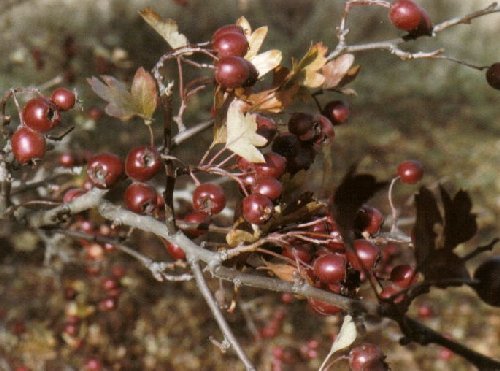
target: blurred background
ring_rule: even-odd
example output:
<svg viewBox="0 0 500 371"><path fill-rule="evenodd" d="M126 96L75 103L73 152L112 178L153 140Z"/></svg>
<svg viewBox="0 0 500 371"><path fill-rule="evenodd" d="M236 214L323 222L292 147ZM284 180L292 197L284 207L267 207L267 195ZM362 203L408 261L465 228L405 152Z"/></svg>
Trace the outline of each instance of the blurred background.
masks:
<svg viewBox="0 0 500 371"><path fill-rule="evenodd" d="M132 144L145 142L147 133L131 124L126 125L99 113L104 105L89 89L85 79L93 75L110 74L125 80L130 79L139 65L149 70L166 50L166 44L138 15L139 10L149 6L164 17L175 18L181 31L193 42L208 41L214 30L244 15L254 28L267 24L270 30L263 49L278 48L283 51L285 64L303 55L311 43L321 41L332 49L336 44L335 30L344 1L333 0L0 0L0 91L19 86L43 86L56 78L78 91L84 109L73 116L75 127L70 146L94 151L111 150L124 155ZM329 180L333 186L354 159L360 160L360 168L382 177L392 177L399 161L418 158L425 166L424 184L431 185L442 182L451 190L466 189L471 192L481 231L471 245L483 243L500 234L498 222L500 214L500 124L499 111L500 93L488 87L482 72L446 61L434 60L402 61L384 51L371 51L356 55L356 63L361 64L361 73L351 85L358 95L346 98L353 110L349 124L337 130L335 142L327 156L333 164ZM38 370L80 369L89 359L98 358L111 370L236 370L242 368L232 355L221 355L207 337L221 338L192 284L174 284L162 285L148 278L148 272L131 267L128 272L127 298L121 301L119 310L87 324L85 346L73 347L62 339L57 316L64 308L61 290L65 280L56 281L52 268L43 266L41 250L20 251L4 237L6 247L0 254L0 297L0 321L0 370L25 365ZM429 325L489 355L500 355L500 323L498 312L479 302L471 290L464 288L445 291L435 290L411 309L419 316L420 307L430 307L433 314L421 317ZM283 365L285 370L317 369L329 346L329 340L339 327L336 318L319 318L307 309L303 302L298 301L286 307L287 315L277 336L255 342L245 326L245 315L238 311L228 316L242 342L261 369L271 369L274 348L281 347L300 353L300 346L311 340L319 341L318 356ZM485 66L500 61L500 14L493 14L443 32L433 39L423 38L403 46L411 51L445 48L448 55L476 65ZM470 370L469 366L437 347L397 346L397 328L383 323L381 332L369 332L367 337L383 345L393 370ZM353 10L349 22L348 43L352 44L393 38L402 35L389 23L385 9L361 7ZM420 0L435 23L490 5L488 0ZM242 289L248 310L258 323L266 323L282 305L279 295L264 293L256 299L251 290ZM210 103L201 99L188 113L186 124L208 118ZM396 189L396 201L404 206L417 186ZM311 171L320 174L326 163L319 158ZM179 156L188 160L200 154L180 149ZM211 143L208 131L200 140L200 145ZM388 213L387 202L380 198L378 207ZM24 328L16 333L16 324ZM339 369L347 362L338 361Z"/></svg>

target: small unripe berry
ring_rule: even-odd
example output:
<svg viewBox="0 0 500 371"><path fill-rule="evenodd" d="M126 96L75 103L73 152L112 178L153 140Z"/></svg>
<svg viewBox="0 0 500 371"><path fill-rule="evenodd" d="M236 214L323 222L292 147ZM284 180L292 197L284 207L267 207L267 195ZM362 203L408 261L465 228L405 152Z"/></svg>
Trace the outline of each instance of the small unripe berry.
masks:
<svg viewBox="0 0 500 371"><path fill-rule="evenodd" d="M500 62L496 63L495 63L488 68L486 74L486 79L489 85L495 89L500 89Z"/></svg>
<svg viewBox="0 0 500 371"><path fill-rule="evenodd" d="M414 184L421 180L423 176L423 168L422 164L418 161L414 160L408 160L399 164L397 170L398 175L403 183L410 184Z"/></svg>

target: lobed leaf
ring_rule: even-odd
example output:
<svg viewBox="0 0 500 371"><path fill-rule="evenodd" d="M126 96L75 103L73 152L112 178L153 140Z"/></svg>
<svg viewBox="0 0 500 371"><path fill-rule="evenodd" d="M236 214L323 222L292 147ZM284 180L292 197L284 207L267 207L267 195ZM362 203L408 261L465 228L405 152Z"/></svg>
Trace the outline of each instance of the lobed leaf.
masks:
<svg viewBox="0 0 500 371"><path fill-rule="evenodd" d="M135 104L131 94L124 83L119 81L113 77L104 75L100 77L104 80L102 81L95 77L92 77L86 80L97 95L108 103L104 111L109 115L117 118L123 121L127 121L136 114Z"/></svg>
<svg viewBox="0 0 500 371"><path fill-rule="evenodd" d="M340 56L324 65L321 70L323 75L325 79L323 83L322 88L326 89L330 89L343 86L352 81L356 77L360 70L360 66L353 66L355 58L353 54L344 54Z"/></svg>
<svg viewBox="0 0 500 371"><path fill-rule="evenodd" d="M186 36L178 32L178 27L176 22L172 19L162 19L155 11L150 8L146 8L139 12L139 13L148 24L159 34L163 37L170 46L174 49L186 46L189 44L188 40Z"/></svg>
<svg viewBox="0 0 500 371"><path fill-rule="evenodd" d="M275 50L270 50L250 58L249 61L253 64L257 71L259 78L279 66L282 60L282 52L279 50L273 49Z"/></svg>

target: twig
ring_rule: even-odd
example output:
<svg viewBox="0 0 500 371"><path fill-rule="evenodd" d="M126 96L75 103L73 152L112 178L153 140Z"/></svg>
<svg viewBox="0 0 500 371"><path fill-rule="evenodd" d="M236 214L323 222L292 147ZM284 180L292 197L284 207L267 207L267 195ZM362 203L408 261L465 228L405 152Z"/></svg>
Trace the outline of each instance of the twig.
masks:
<svg viewBox="0 0 500 371"><path fill-rule="evenodd" d="M255 370L255 368L236 339L218 306L204 278L198 263L194 258L189 262L198 287L205 300L210 308L211 311L226 339L229 342L240 359L245 366L246 370Z"/></svg>
<svg viewBox="0 0 500 371"><path fill-rule="evenodd" d="M436 34L454 26L461 24L471 24L472 20L479 17L498 12L500 12L500 7L497 2L494 2L487 7L483 9L476 11L464 16L453 18L438 24L433 27L433 36L437 35Z"/></svg>

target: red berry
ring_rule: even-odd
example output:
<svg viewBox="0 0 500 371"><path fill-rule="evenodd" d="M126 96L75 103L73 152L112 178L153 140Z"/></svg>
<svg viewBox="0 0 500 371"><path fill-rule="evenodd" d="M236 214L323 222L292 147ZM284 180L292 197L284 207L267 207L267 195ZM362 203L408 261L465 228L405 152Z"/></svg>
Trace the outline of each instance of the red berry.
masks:
<svg viewBox="0 0 500 371"><path fill-rule="evenodd" d="M432 24L426 11L418 5L413 0L396 0L391 6L389 14L389 17L394 26L398 28L409 32L415 36L428 35L432 34Z"/></svg>
<svg viewBox="0 0 500 371"><path fill-rule="evenodd" d="M500 61L499 63L495 63L488 68L486 72L486 79L488 84L495 89L500 89Z"/></svg>
<svg viewBox="0 0 500 371"><path fill-rule="evenodd" d="M86 371L101 371L103 368L103 366L100 360L96 358L90 358L85 362L84 369Z"/></svg>
<svg viewBox="0 0 500 371"><path fill-rule="evenodd" d="M271 200L267 197L259 194L251 194L243 199L242 206L243 212L243 216L247 222L254 224L260 224L264 223L269 220L272 214L273 209L273 205Z"/></svg>
<svg viewBox="0 0 500 371"><path fill-rule="evenodd" d="M107 291L112 291L120 287L120 285L118 281L117 281L115 277L106 277L102 279L101 284L102 288Z"/></svg>
<svg viewBox="0 0 500 371"><path fill-rule="evenodd" d="M152 186L142 183L132 183L126 188L124 195L124 200L127 208L135 213L151 215L156 208L157 194L156 190Z"/></svg>
<svg viewBox="0 0 500 371"><path fill-rule="evenodd" d="M169 242L163 239L162 240L162 241L167 251L172 258L176 260L185 260L186 258L185 252L177 245Z"/></svg>
<svg viewBox="0 0 500 371"><path fill-rule="evenodd" d="M87 173L90 179L94 185L100 188L108 188L115 184L119 179L123 172L123 165L121 159L116 155L108 153L104 153L92 157L88 160Z"/></svg>
<svg viewBox="0 0 500 371"><path fill-rule="evenodd" d="M315 276L323 283L327 284L340 282L344 280L346 276L346 260L344 255L336 254L332 253L328 253L320 256L314 262L313 268Z"/></svg>
<svg viewBox="0 0 500 371"><path fill-rule="evenodd" d="M230 24L222 26L215 31L212 37L212 41L219 37L227 33L232 33L236 32L241 34L244 35L244 32L243 28L235 24Z"/></svg>
<svg viewBox="0 0 500 371"><path fill-rule="evenodd" d="M423 168L422 164L418 161L414 160L408 160L399 164L397 169L397 173L403 183L410 184L414 184L421 180L423 176Z"/></svg>
<svg viewBox="0 0 500 371"><path fill-rule="evenodd" d="M215 67L215 78L218 84L227 89L232 89L242 87L247 85L248 81L251 77L251 71L250 62L239 56L228 56L220 58Z"/></svg>
<svg viewBox="0 0 500 371"><path fill-rule="evenodd" d="M291 259L295 261L296 260L300 261L304 263L309 263L312 259L313 254L312 253L312 248L310 244L299 243L292 246L287 246L283 248L282 255Z"/></svg>
<svg viewBox="0 0 500 371"><path fill-rule="evenodd" d="M104 312L116 310L118 303L118 301L116 297L108 297L100 301L98 306L100 310Z"/></svg>
<svg viewBox="0 0 500 371"><path fill-rule="evenodd" d="M413 284L416 278L415 271L410 265L403 264L405 265L398 265L393 268L390 275L390 280L395 284L401 288L406 288Z"/></svg>
<svg viewBox="0 0 500 371"><path fill-rule="evenodd" d="M47 132L60 123L60 115L55 106L51 102L44 98L34 98L27 102L22 111L22 118L25 125L34 130L41 132Z"/></svg>
<svg viewBox="0 0 500 371"><path fill-rule="evenodd" d="M16 160L22 165L23 165L29 162L35 162L44 156L46 149L46 144L44 136L38 132L23 126L20 126L11 138L12 151Z"/></svg>
<svg viewBox="0 0 500 371"><path fill-rule="evenodd" d="M63 87L61 87L54 90L50 98L53 104L54 103L58 110L63 111L68 111L74 107L76 101L76 97L74 93L70 90Z"/></svg>
<svg viewBox="0 0 500 371"><path fill-rule="evenodd" d="M434 311L432 306L424 303L424 304L419 305L417 309L417 313L420 318L424 319L432 317L434 315Z"/></svg>
<svg viewBox="0 0 500 371"><path fill-rule="evenodd" d="M380 229L384 221L384 217L382 213L376 208L366 205L364 205L358 212L355 219L355 229L366 232L372 235L376 234Z"/></svg>
<svg viewBox="0 0 500 371"><path fill-rule="evenodd" d="M404 297L404 294L398 295L402 290L400 287L392 284L383 288L383 289L380 293L380 297L384 299L388 299L392 298L392 299L395 303L399 303L403 301Z"/></svg>
<svg viewBox="0 0 500 371"><path fill-rule="evenodd" d="M323 109L322 113L330 120L333 125L340 125L346 123L350 115L350 110L348 104L343 101L339 100L335 100L327 103Z"/></svg>
<svg viewBox="0 0 500 371"><path fill-rule="evenodd" d="M479 266L474 273L474 280L478 281L478 283L472 286L480 298L486 303L492 306L500 307L500 256L495 256L487 260L480 265Z"/></svg>
<svg viewBox="0 0 500 371"><path fill-rule="evenodd" d="M255 170L257 178L268 177L273 177L277 179L281 177L285 172L287 160L282 156L273 152L269 152L264 155L265 163L256 163L252 165Z"/></svg>
<svg viewBox="0 0 500 371"><path fill-rule="evenodd" d="M258 178L255 183L252 187L252 193L260 194L267 197L272 200L275 200L280 197L283 188L281 182L276 179L275 177L266 177Z"/></svg>
<svg viewBox="0 0 500 371"><path fill-rule="evenodd" d="M257 133L267 139L268 141L266 145L270 143L273 140L277 133L277 125L275 121L270 118L266 117L262 115L256 115L257 129Z"/></svg>
<svg viewBox="0 0 500 371"><path fill-rule="evenodd" d="M351 371L384 371L388 369L384 361L385 355L378 346L370 343L365 343L352 349L349 353L349 364Z"/></svg>
<svg viewBox="0 0 500 371"><path fill-rule="evenodd" d="M288 122L288 128L289 132L300 137L313 130L314 120L313 116L307 113L297 112L292 114Z"/></svg>
<svg viewBox="0 0 500 371"><path fill-rule="evenodd" d="M223 188L216 184L209 183L205 183L196 187L193 193L192 200L194 209L200 211L204 212L210 215L216 214L220 212L224 209L226 203L226 199Z"/></svg>
<svg viewBox="0 0 500 371"><path fill-rule="evenodd" d="M318 313L322 315L332 315L337 314L343 311L342 308L336 306L332 304L315 299L311 298L308 298L308 302L312 309Z"/></svg>
<svg viewBox="0 0 500 371"><path fill-rule="evenodd" d="M332 123L326 116L322 115L315 116L315 120L318 124L318 131L319 131L318 135L313 139L316 144L328 143L335 138L335 133L334 128Z"/></svg>
<svg viewBox="0 0 500 371"><path fill-rule="evenodd" d="M380 256L380 248L369 241L363 239L359 239L354 241L353 246L354 252L350 248L346 252L346 256L351 266L355 269L361 271L363 266L368 271L374 267Z"/></svg>
<svg viewBox="0 0 500 371"><path fill-rule="evenodd" d="M245 35L240 32L226 32L221 34L213 39L212 44L213 49L215 50L219 58L230 56L238 56L243 57L248 50L249 44Z"/></svg>
<svg viewBox="0 0 500 371"><path fill-rule="evenodd" d="M125 172L132 179L140 181L147 181L156 175L161 170L162 162L159 153L155 148L147 146L139 146L141 147L136 147L130 150L125 161Z"/></svg>
<svg viewBox="0 0 500 371"><path fill-rule="evenodd" d="M188 223L195 223L199 226L183 230L187 235L193 238L200 236L205 233L206 233L208 224L210 223L210 216L202 211L194 211L186 215L185 215L183 220Z"/></svg>

